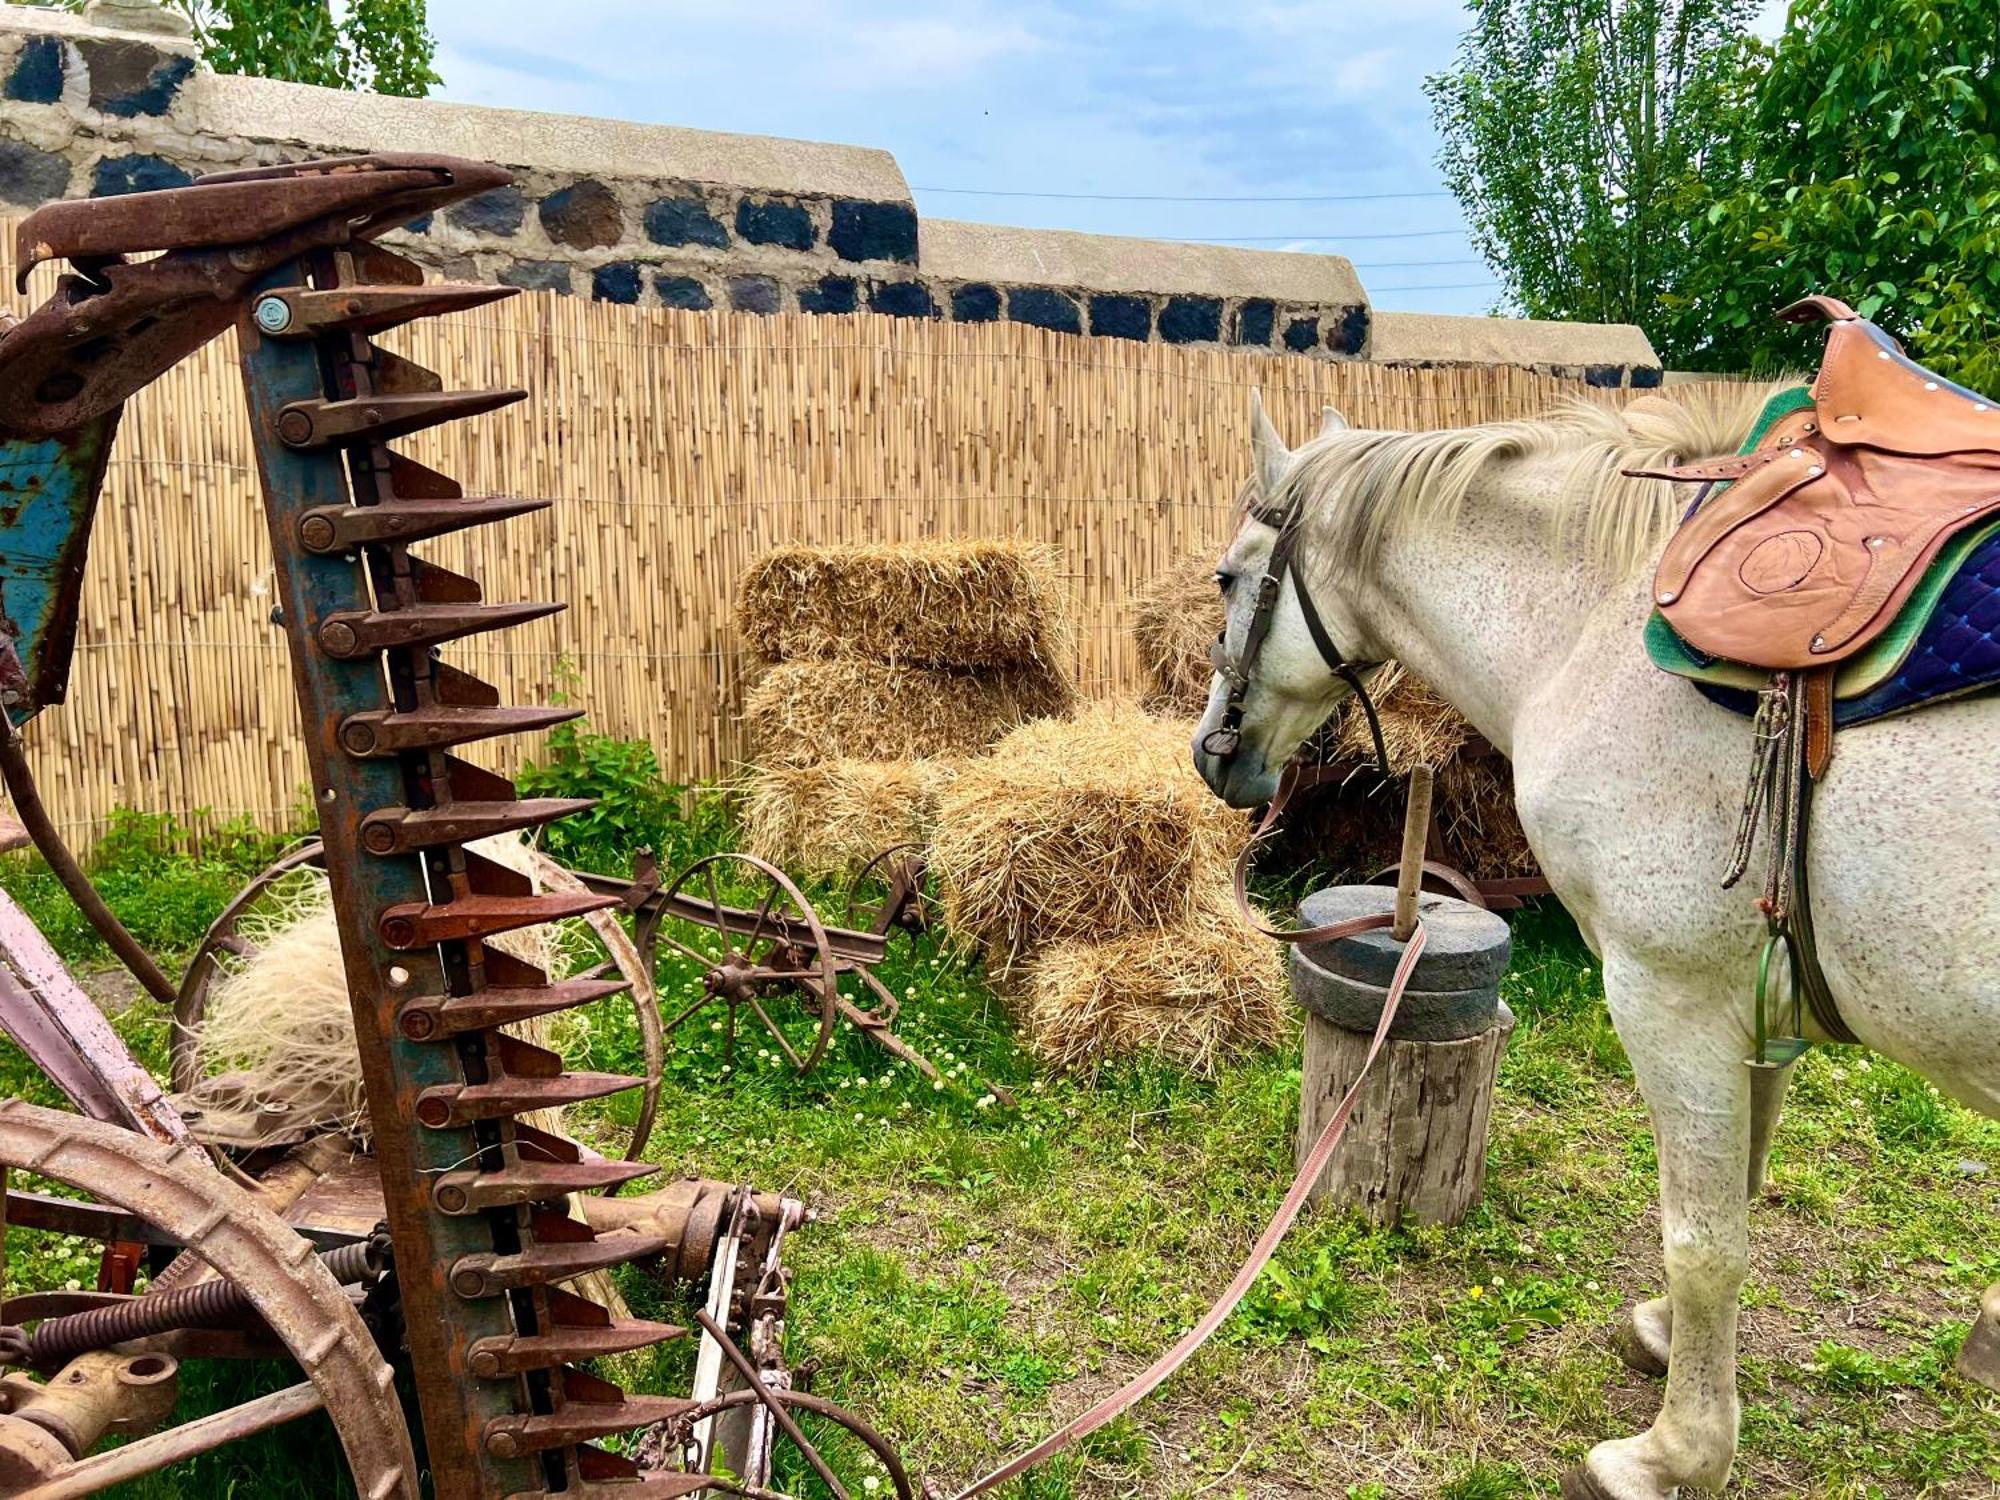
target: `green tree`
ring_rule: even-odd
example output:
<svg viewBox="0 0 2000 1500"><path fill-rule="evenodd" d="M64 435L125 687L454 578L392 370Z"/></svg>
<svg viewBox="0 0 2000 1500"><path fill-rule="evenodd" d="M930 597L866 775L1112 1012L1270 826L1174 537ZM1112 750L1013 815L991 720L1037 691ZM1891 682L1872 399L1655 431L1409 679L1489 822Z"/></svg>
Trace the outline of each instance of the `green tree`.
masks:
<svg viewBox="0 0 2000 1500"><path fill-rule="evenodd" d="M1705 368L1765 371L1812 362L1819 337L1774 324L1772 309L1811 291L1843 297L1906 341L1917 358L1978 389L2000 391L2000 9L1992 0L1795 0L1778 41L1747 47L1742 65L1756 155L1736 185L1711 184L1698 208L1697 250L1680 280L1662 286L1662 315L1646 325L1685 363Z"/></svg>
<svg viewBox="0 0 2000 1500"><path fill-rule="evenodd" d="M1475 15L1452 68L1425 81L1444 144L1440 164L1470 223L1475 243L1501 279L1505 304L1531 317L1653 324L1659 289L1683 281L1691 245L1687 207L1706 187L1739 181L1745 148L1738 47L1755 0L1468 0Z"/></svg>
<svg viewBox="0 0 2000 1500"><path fill-rule="evenodd" d="M219 72L245 74L348 90L420 97L441 80L431 67L436 42L427 29L426 0L350 0L337 20L329 0L166 0L188 16L205 60ZM30 4L80 12L85 0L25 0Z"/></svg>

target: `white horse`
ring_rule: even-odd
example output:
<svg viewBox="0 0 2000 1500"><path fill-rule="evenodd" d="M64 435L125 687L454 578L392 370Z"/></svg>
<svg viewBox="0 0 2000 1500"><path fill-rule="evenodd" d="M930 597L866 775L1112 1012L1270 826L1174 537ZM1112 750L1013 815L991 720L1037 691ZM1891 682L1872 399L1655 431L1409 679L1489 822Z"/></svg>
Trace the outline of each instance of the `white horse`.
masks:
<svg viewBox="0 0 2000 1500"><path fill-rule="evenodd" d="M1750 726L1651 665L1641 646L1653 561L1689 495L1682 486L1619 477L1618 469L1736 452L1767 392L1753 387L1726 413L1642 397L1622 414L1580 410L1548 420L1418 434L1350 431L1334 411L1316 439L1289 453L1256 402L1250 507L1217 572L1228 605L1228 650L1240 652L1276 532L1259 517L1299 510L1300 537L1269 635L1250 668L1238 749L1220 759L1202 746L1223 721L1227 681L1218 673L1194 748L1198 770L1221 798L1245 808L1270 799L1283 764L1347 691L1314 642L1296 592L1302 581L1336 651L1352 662L1399 661L1421 676L1512 760L1519 816L1544 872L1600 960L1611 1015L1648 1105L1658 1142L1667 1296L1635 1307L1627 1332L1645 1360L1669 1373L1662 1409L1646 1433L1597 1445L1563 1483L1566 1495L1594 1500L1663 1500L1683 1485L1718 1488L1728 1480L1738 1440L1737 1296L1748 1267L1747 1188L1759 1185L1786 1076L1755 1086L1744 1061L1753 1049L1752 968L1766 931L1745 890L1721 890L1751 758ZM1985 695L1839 733L1830 772L1814 796L1808 872L1821 962L1844 1019L1863 1042L1921 1073L1971 1108L2000 1116L2000 800L2000 697Z"/></svg>

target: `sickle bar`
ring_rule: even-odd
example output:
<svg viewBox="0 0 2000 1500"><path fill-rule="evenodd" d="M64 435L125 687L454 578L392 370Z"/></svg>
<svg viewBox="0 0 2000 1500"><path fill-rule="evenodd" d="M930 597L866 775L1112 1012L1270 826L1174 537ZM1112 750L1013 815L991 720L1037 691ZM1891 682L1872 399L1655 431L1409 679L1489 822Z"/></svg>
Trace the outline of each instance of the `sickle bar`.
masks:
<svg viewBox="0 0 2000 1500"><path fill-rule="evenodd" d="M637 1500L651 1481L589 1442L683 1412L687 1402L627 1394L570 1363L682 1335L670 1325L620 1319L555 1284L673 1248L661 1233L597 1233L560 1209L570 1192L618 1185L650 1169L595 1160L516 1121L521 1112L616 1093L639 1079L564 1071L561 1057L500 1032L499 1025L596 1001L622 985L552 980L535 966L484 947L493 934L614 905L612 898L533 890L524 878L464 848L466 839L537 826L587 805L572 799L520 799L509 781L447 753L464 742L565 722L574 711L502 706L491 686L433 657L436 646L547 614L549 605L482 604L477 583L410 555L411 543L539 509L544 502L465 497L455 482L387 449L389 440L521 400L520 391L444 392L435 374L371 344L371 333L508 296L501 288L423 285L419 268L355 237L264 262L237 324L293 675L306 736L424 1426L438 1500L493 1500L512 1495L588 1495L607 1482ZM302 174L312 203L333 202L364 237L390 205L435 204L493 185L493 170L459 163L427 171L398 159L388 167ZM143 234L70 216L52 222L77 246L141 249ZM295 180L282 174L232 174L221 183L249 201ZM357 192L374 175L381 194Z"/></svg>

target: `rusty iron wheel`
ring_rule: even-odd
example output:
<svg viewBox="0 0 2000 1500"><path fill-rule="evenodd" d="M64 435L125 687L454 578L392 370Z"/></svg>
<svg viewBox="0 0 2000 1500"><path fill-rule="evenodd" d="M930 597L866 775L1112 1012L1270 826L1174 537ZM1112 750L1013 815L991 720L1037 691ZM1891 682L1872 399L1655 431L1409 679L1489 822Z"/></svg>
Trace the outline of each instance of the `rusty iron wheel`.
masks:
<svg viewBox="0 0 2000 1500"><path fill-rule="evenodd" d="M177 1460L220 1447L264 1426L281 1410L287 1418L323 1408L335 1426L358 1494L392 1500L415 1500L420 1490L408 1427L395 1390L392 1371L339 1283L311 1252L311 1246L258 1200L223 1177L200 1153L97 1121L8 1099L0 1102L0 1176L11 1170L46 1179L127 1214L180 1243L240 1292L297 1362L312 1390L294 1388L113 1449L128 1478L148 1471L147 1444Z"/></svg>
<svg viewBox="0 0 2000 1500"><path fill-rule="evenodd" d="M913 933L925 931L933 924L932 902L925 889L927 865L924 843L909 841L885 847L857 870L848 887L846 921L849 927L884 934L897 929ZM878 885L883 889L879 896L872 891Z"/></svg>
<svg viewBox="0 0 2000 1500"><path fill-rule="evenodd" d="M669 952L700 970L685 992L661 992L664 1006L682 1006L665 1025L669 1034L719 1004L724 1010L724 1063L733 1066L741 1011L747 1009L774 1041L781 1061L802 1077L818 1065L832 1038L838 1017L839 968L820 917L796 884L774 865L749 854L726 852L706 856L679 872L661 900L665 918L653 932L663 959Z"/></svg>
<svg viewBox="0 0 2000 1500"><path fill-rule="evenodd" d="M170 1034L170 1079L173 1090L186 1093L200 1081L201 1069L195 1043L195 1031L205 1014L209 996L228 961L249 958L256 950L241 934L242 924L276 888L301 869L323 869L323 844L313 837L294 847L249 881L214 920L182 977ZM610 914L585 917L611 957L592 974L617 972L627 981L644 1051L645 1079L641 1109L622 1159L640 1160L656 1118L664 1064L664 1038L649 964L641 962L633 945L617 930ZM537 849L533 857L539 875L549 889L582 889L582 881Z"/></svg>

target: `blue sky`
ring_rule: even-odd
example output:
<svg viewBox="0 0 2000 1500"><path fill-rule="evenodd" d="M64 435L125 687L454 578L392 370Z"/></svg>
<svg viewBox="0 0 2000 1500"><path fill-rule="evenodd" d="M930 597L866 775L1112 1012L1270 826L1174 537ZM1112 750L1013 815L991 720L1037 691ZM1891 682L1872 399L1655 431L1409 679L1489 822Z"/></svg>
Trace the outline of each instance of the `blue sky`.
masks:
<svg viewBox="0 0 2000 1500"><path fill-rule="evenodd" d="M1421 80L1449 63L1466 14L1461 0L774 0L719 4L674 0L429 0L445 95L468 102L880 146L895 152L925 215L1123 234L1251 242L1267 248L1331 251L1353 259L1379 307L1451 312L1487 312L1497 293L1434 166L1437 144Z"/></svg>

